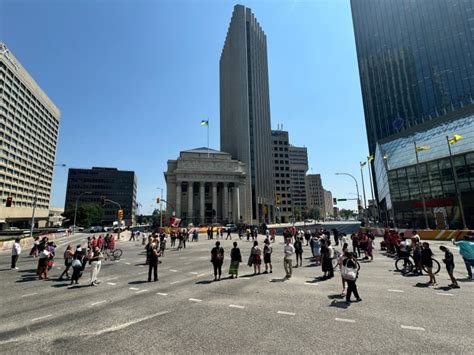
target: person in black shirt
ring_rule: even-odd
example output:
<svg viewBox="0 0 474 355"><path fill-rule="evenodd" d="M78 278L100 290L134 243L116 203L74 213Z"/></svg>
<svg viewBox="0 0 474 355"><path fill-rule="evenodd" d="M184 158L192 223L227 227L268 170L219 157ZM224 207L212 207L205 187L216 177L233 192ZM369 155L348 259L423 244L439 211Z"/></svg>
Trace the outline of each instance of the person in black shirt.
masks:
<svg viewBox="0 0 474 355"><path fill-rule="evenodd" d="M460 288L453 274L454 268L455 267L453 254L452 253L449 249L444 246L440 246L439 248L445 253L445 257L443 260L444 264L445 262L446 269L449 275L452 282L452 284L448 285L451 288Z"/></svg>
<svg viewBox="0 0 474 355"><path fill-rule="evenodd" d="M300 237L296 237L294 245L296 257L296 264L295 268L297 268L299 262L299 266L302 266L302 262L303 246L302 242Z"/></svg>
<svg viewBox="0 0 474 355"><path fill-rule="evenodd" d="M215 275L214 281L220 281L221 276L222 272L222 266L224 258L224 250L221 246L220 248L220 243L218 240L215 245L216 245L211 251L211 261L213 265L214 269L214 277Z"/></svg>
<svg viewBox="0 0 474 355"><path fill-rule="evenodd" d="M237 246L237 242L234 242L233 245L234 246L230 254L231 259L231 263L229 269L230 278L236 278L238 277L238 273L239 265L242 261L241 253L239 248Z"/></svg>
<svg viewBox="0 0 474 355"><path fill-rule="evenodd" d="M153 271L154 279L155 282L158 281L158 258L160 254L158 250L158 246L156 242L152 242L148 247L147 252L147 257L149 269L148 274L148 282L151 282L152 271Z"/></svg>
<svg viewBox="0 0 474 355"><path fill-rule="evenodd" d="M430 279L428 284L432 286L436 286L437 285L435 277L432 271L433 263L432 258L433 254L429 246L429 243L425 242L422 243L423 247L421 253L421 262L422 264L426 269L429 275Z"/></svg>

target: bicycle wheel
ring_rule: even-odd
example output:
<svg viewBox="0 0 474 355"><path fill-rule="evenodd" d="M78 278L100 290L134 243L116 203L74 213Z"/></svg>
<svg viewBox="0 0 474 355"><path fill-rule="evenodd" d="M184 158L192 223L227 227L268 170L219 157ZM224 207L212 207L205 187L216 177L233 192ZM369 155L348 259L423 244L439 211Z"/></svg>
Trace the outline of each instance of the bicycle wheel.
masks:
<svg viewBox="0 0 474 355"><path fill-rule="evenodd" d="M115 249L112 254L115 260L119 260L122 254L122 250L120 249Z"/></svg>
<svg viewBox="0 0 474 355"><path fill-rule="evenodd" d="M436 259L432 258L432 261L433 265L432 270L433 274L438 274L440 270L440 264ZM422 267L424 272L428 273L427 269L426 268L424 264Z"/></svg>
<svg viewBox="0 0 474 355"><path fill-rule="evenodd" d="M396 260L395 265L396 269L403 274L409 273L411 272L413 268L413 263L408 259L400 258Z"/></svg>

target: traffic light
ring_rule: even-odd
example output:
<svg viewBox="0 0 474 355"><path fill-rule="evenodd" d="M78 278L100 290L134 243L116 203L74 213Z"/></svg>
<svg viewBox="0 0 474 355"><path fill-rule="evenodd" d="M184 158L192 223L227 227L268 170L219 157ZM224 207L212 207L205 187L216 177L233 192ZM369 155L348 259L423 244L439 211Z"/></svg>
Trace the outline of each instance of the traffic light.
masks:
<svg viewBox="0 0 474 355"><path fill-rule="evenodd" d="M104 206L105 206L105 202L106 204L105 199L106 199L105 196L101 196L101 205Z"/></svg>
<svg viewBox="0 0 474 355"><path fill-rule="evenodd" d="M123 218L123 209L119 209L117 215L118 215L118 219L120 222Z"/></svg>
<svg viewBox="0 0 474 355"><path fill-rule="evenodd" d="M160 197L157 197L156 199L156 203L159 204L160 204Z"/></svg>
<svg viewBox="0 0 474 355"><path fill-rule="evenodd" d="M281 204L281 196L282 195L278 194L276 196L276 204L279 205Z"/></svg>
<svg viewBox="0 0 474 355"><path fill-rule="evenodd" d="M333 205L337 205L337 198L333 198Z"/></svg>
<svg viewBox="0 0 474 355"><path fill-rule="evenodd" d="M12 197L10 196L8 196L6 200L6 207L11 207L12 205Z"/></svg>

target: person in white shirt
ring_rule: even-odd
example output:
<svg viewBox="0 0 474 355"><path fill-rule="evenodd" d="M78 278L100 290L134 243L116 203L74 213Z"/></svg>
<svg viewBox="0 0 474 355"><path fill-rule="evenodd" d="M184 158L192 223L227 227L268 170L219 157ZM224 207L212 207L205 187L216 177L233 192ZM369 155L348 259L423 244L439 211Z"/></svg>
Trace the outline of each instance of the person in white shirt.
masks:
<svg viewBox="0 0 474 355"><path fill-rule="evenodd" d="M11 269L15 269L17 270L19 269L16 265L17 262L20 254L21 254L21 251L20 238L16 238L14 243L12 247Z"/></svg>
<svg viewBox="0 0 474 355"><path fill-rule="evenodd" d="M290 244L290 240L288 237L285 242L284 253L284 268L286 273L286 277L287 279L291 278L292 274L292 259L293 255L295 252L295 250L292 244Z"/></svg>

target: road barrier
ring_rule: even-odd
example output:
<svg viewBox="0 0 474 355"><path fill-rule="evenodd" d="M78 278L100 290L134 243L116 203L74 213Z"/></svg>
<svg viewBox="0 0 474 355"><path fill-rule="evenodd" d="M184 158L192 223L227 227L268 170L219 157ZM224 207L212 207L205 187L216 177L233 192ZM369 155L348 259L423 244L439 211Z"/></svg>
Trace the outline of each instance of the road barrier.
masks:
<svg viewBox="0 0 474 355"><path fill-rule="evenodd" d="M417 230L418 234L422 240L449 240L453 239L458 240L465 238L463 237L474 233L474 231L470 230ZM361 227L361 230L365 232L368 231L377 236L384 236L386 231L395 231L398 233L404 233L406 237L413 237L413 229L405 229L383 228L379 228Z"/></svg>

